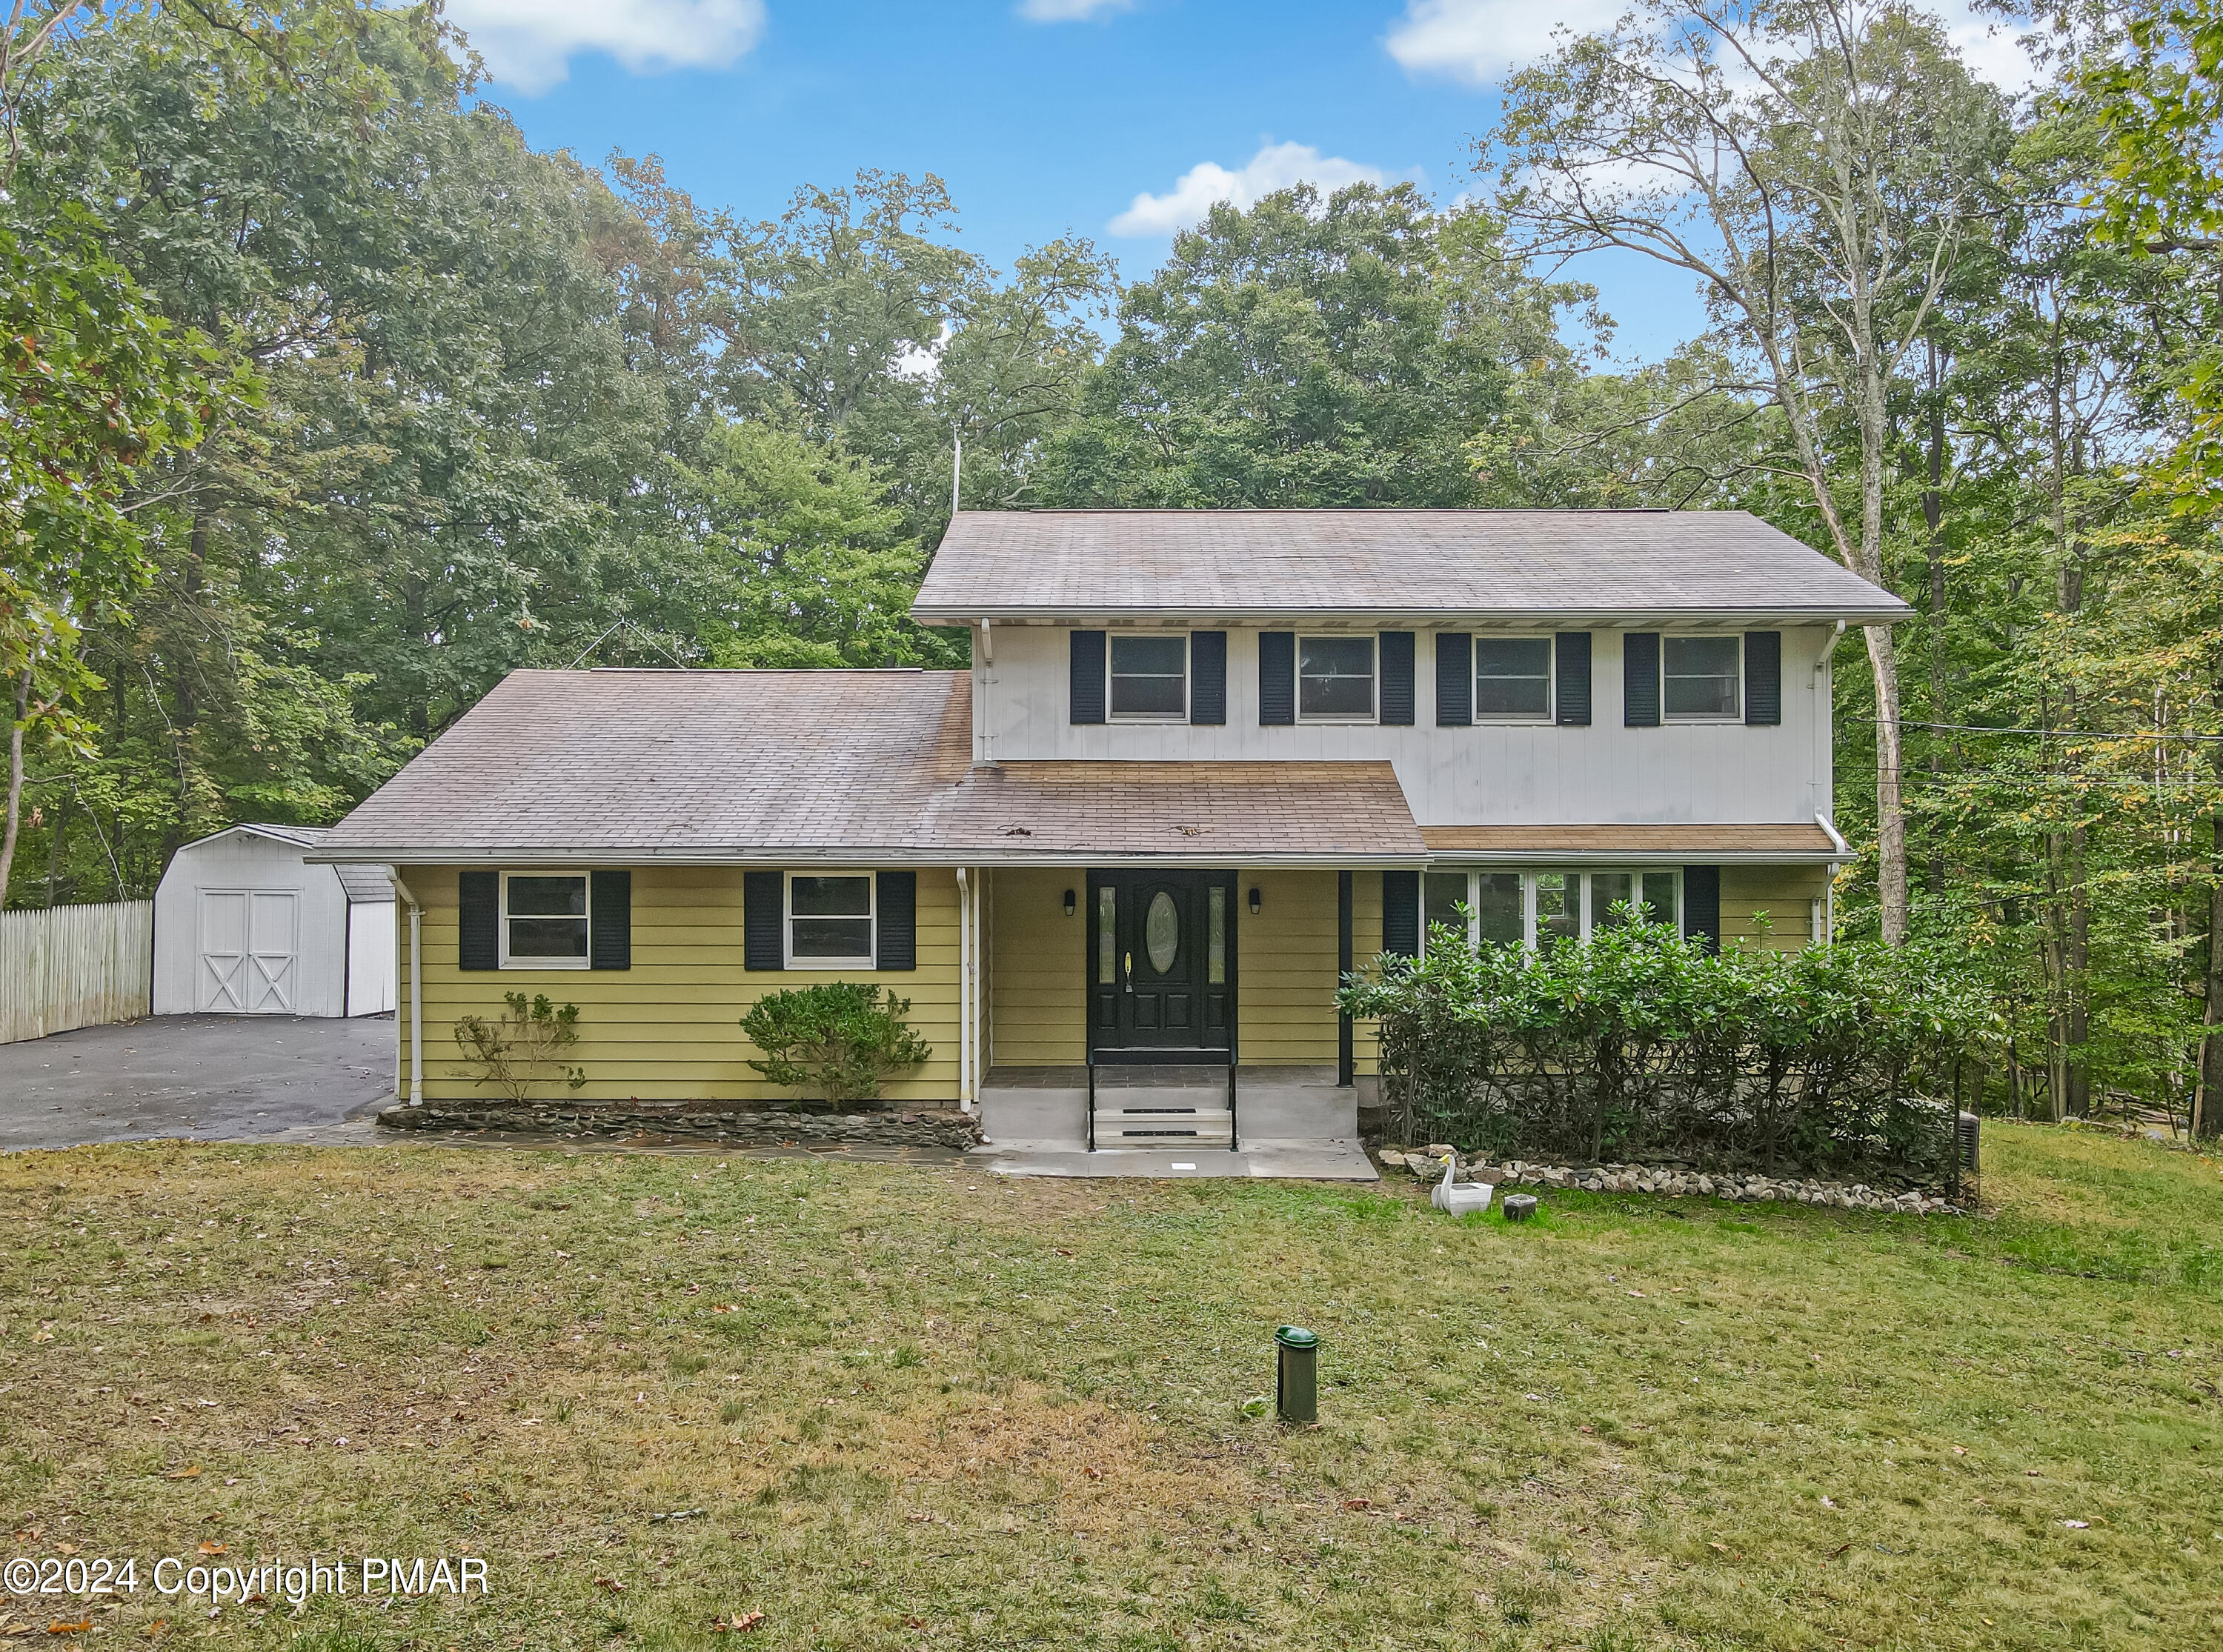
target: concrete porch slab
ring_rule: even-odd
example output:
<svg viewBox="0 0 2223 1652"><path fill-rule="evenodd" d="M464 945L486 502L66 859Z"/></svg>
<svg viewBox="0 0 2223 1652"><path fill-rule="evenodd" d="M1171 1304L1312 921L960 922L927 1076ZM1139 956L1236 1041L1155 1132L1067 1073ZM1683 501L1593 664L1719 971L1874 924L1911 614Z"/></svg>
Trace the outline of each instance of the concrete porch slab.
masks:
<svg viewBox="0 0 2223 1652"><path fill-rule="evenodd" d="M1239 1150L1212 1149L1169 1150L1126 1148L1089 1151L1062 1146L986 1146L971 1151L968 1160L988 1173L1016 1177L1187 1179L1273 1178L1375 1182L1379 1174L1357 1140L1276 1140L1245 1138Z"/></svg>

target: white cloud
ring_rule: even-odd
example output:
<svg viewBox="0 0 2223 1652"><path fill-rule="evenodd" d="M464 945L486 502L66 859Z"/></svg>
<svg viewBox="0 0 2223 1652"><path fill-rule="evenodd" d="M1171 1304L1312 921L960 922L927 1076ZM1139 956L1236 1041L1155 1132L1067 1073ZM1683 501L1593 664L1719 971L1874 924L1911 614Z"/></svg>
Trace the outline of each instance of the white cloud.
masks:
<svg viewBox="0 0 2223 1652"><path fill-rule="evenodd" d="M1390 55L1411 74L1440 74L1477 85L1489 85L1546 55L1552 47L1554 33L1563 29L1579 34L1609 27L1626 9L1625 0L1561 0L1555 5L1535 4L1534 0L1409 0L1406 15L1384 43Z"/></svg>
<svg viewBox="0 0 2223 1652"><path fill-rule="evenodd" d="M1316 148L1294 142L1266 145L1238 172L1206 160L1186 172L1166 195L1137 194L1127 210L1110 221L1110 232L1123 236L1164 236L1200 222L1213 204L1224 201L1245 210L1266 195L1305 180L1329 192L1355 182L1382 183L1386 175L1381 169L1341 158L1321 156Z"/></svg>
<svg viewBox="0 0 2223 1652"><path fill-rule="evenodd" d="M1538 5L1532 0L1408 0L1405 16L1383 42L1388 52L1408 73L1440 75L1477 85L1490 85L1548 54L1559 34L1580 35L1608 28L1629 8L1626 0L1559 0L1557 5ZM2011 91L2026 88L2034 78L2033 66L2014 41L2021 28L1963 0L1945 0L1924 8L1943 20L1949 38L1974 72Z"/></svg>
<svg viewBox="0 0 2223 1652"><path fill-rule="evenodd" d="M1022 0L1017 9L1019 16L1031 22L1053 22L1091 20L1099 15L1131 9L1134 0Z"/></svg>
<svg viewBox="0 0 2223 1652"><path fill-rule="evenodd" d="M765 17L763 0L451 0L447 11L486 61L497 84L527 95L537 94L567 79L570 57L582 51L602 51L635 73L690 67L724 68L753 49L761 35Z"/></svg>

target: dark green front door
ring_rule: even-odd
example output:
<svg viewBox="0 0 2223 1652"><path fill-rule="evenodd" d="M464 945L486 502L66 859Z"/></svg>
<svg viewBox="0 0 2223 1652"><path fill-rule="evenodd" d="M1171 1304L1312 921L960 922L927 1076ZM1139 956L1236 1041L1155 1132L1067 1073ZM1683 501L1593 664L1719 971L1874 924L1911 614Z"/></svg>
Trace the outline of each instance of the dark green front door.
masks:
<svg viewBox="0 0 2223 1652"><path fill-rule="evenodd" d="M1105 871L1090 873L1088 939L1090 1058L1095 1064L1230 1060L1235 999L1234 874L1192 870Z"/></svg>

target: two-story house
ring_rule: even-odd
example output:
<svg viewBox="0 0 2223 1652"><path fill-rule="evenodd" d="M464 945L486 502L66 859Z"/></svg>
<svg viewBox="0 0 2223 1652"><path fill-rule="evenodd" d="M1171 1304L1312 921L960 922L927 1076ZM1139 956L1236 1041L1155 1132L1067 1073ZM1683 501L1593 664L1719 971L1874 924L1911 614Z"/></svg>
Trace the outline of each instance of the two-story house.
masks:
<svg viewBox="0 0 2223 1652"><path fill-rule="evenodd" d="M1433 922L1521 945L1590 933L1634 904L1711 941L1801 946L1828 934L1830 869L1848 856L1831 822L1831 654L1845 627L1902 619L1905 605L1743 512L1366 511L960 512L940 548L912 612L923 623L970 631L970 671L518 671L331 833L321 858L392 864L400 880L402 1087L429 1097L465 1093L449 1029L520 988L579 1004L583 1099L738 1100L768 1096L737 1020L762 992L818 979L878 980L907 998L935 1056L890 1093L911 1105L1015 1102L1080 1119L1099 1080L1136 1067L1209 1069L1252 1115L1300 1090L1347 1098L1370 1072L1369 1038L1337 1015L1337 979L1384 951L1418 952ZM1149 1127L1110 1108L1111 1134Z"/></svg>

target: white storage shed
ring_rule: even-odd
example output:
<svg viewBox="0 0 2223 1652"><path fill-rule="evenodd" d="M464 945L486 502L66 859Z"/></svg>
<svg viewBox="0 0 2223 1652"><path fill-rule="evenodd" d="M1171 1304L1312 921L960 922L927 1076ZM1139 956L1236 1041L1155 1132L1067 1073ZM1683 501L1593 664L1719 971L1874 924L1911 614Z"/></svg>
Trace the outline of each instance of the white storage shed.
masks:
<svg viewBox="0 0 2223 1652"><path fill-rule="evenodd" d="M217 1012L337 1017L390 1013L395 1007L395 895L384 866L311 864L304 858L324 839L324 828L243 823L179 848L159 885L154 903L153 1009L155 1014Z"/></svg>

